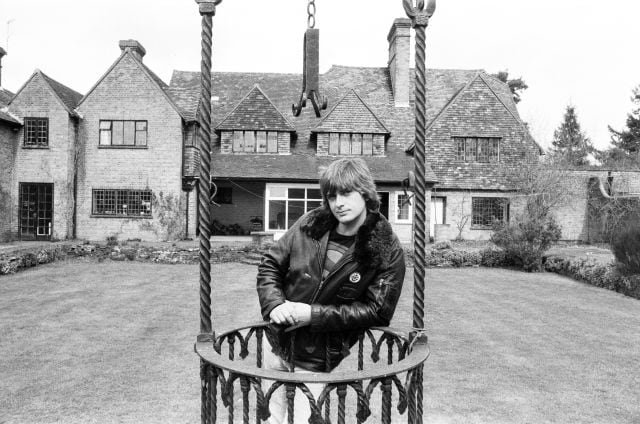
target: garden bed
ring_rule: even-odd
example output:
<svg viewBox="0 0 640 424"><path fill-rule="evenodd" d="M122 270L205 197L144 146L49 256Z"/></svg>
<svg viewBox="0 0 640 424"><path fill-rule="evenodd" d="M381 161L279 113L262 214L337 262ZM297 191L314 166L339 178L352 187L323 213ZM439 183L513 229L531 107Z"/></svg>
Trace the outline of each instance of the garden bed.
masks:
<svg viewBox="0 0 640 424"><path fill-rule="evenodd" d="M42 264L74 258L85 258L100 261L107 259L115 261L133 261L166 264L196 264L199 260L199 249L196 243L156 243L126 242L90 243L62 242L19 249L0 254L0 275L13 273ZM640 300L640 276L626 276L620 273L614 263L613 255L604 247L561 244L551 249L543 259L543 270L566 276L585 283L615 291ZM427 245L425 252L425 264L427 268L472 267L505 268L518 269L512 261L506 257L505 253L490 242L442 242ZM250 244L220 245L211 246L211 263L225 263L232 262L257 265L269 244ZM413 266L414 254L412 247L405 247L407 266Z"/></svg>

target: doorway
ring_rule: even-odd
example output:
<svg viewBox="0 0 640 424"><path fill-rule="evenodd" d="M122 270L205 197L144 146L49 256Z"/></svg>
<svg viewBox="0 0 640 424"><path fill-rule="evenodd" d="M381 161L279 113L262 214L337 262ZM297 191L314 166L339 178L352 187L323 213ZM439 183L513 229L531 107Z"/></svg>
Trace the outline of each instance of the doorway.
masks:
<svg viewBox="0 0 640 424"><path fill-rule="evenodd" d="M20 183L19 190L19 234L21 240L50 240L52 235L53 215L53 184L49 183Z"/></svg>

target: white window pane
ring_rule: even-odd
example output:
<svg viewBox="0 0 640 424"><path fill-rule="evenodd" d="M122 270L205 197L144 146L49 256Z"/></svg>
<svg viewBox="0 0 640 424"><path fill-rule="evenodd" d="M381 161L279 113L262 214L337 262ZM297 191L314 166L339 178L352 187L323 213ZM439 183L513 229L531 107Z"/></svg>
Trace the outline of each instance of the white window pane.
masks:
<svg viewBox="0 0 640 424"><path fill-rule="evenodd" d="M100 137L99 144L102 145L110 145L111 143L111 131L109 130L101 130L100 133Z"/></svg>
<svg viewBox="0 0 640 424"><path fill-rule="evenodd" d="M286 198L287 194L287 188L285 187L270 187L269 190L269 196L272 198Z"/></svg>

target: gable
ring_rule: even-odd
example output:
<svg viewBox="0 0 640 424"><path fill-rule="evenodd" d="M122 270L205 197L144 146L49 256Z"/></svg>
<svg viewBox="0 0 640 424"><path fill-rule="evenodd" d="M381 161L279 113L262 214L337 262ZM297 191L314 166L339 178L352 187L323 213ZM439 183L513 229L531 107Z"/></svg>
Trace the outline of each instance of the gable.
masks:
<svg viewBox="0 0 640 424"><path fill-rule="evenodd" d="M176 105L166 91L169 87L132 53L125 51L121 55L81 100L78 105L78 109L85 108L87 102L108 100L111 104L120 101L126 101L136 103L143 103L152 98L156 101L162 101L174 109L179 116L183 118L183 112ZM140 107L144 110L148 108L148 104Z"/></svg>
<svg viewBox="0 0 640 424"><path fill-rule="evenodd" d="M67 116L75 113L68 109L57 94L52 88L42 72L36 71L14 96L11 101L9 111L21 117L38 117Z"/></svg>
<svg viewBox="0 0 640 424"><path fill-rule="evenodd" d="M513 188L505 185L504 173L506 169L518 167L523 163L537 160L538 152L537 145L533 142L520 118L514 115L503 101L479 74L464 87L449 103L428 127L426 137L426 157L440 182L438 187L442 189L497 190L508 190ZM471 143L480 142L475 140L491 138L498 141L499 156L498 160L489 162L467 158L466 153L462 158L458 151L459 138L471 139Z"/></svg>
<svg viewBox="0 0 640 424"><path fill-rule="evenodd" d="M17 104L29 105L30 104L41 110L46 110L45 106L38 103L43 101L44 97L49 100L48 105L53 108L53 104L56 103L69 114L76 116L74 109L82 97L81 94L49 77L40 70L36 70L31 76L13 97L10 101L13 110Z"/></svg>
<svg viewBox="0 0 640 424"><path fill-rule="evenodd" d="M504 127L515 123L520 124L520 120L513 116L504 104L482 78L477 75L456 97L443 111L443 116L435 119L441 119L446 115L454 125L450 128L452 135L468 135L471 131L476 135L491 137L500 137L504 131Z"/></svg>
<svg viewBox="0 0 640 424"><path fill-rule="evenodd" d="M312 131L320 133L359 133L382 134L389 134L389 131L381 121L356 93L352 88L346 94Z"/></svg>
<svg viewBox="0 0 640 424"><path fill-rule="evenodd" d="M218 130L245 130L294 132L295 130L285 117L280 112L257 84L251 90L238 104L222 121L216 128Z"/></svg>

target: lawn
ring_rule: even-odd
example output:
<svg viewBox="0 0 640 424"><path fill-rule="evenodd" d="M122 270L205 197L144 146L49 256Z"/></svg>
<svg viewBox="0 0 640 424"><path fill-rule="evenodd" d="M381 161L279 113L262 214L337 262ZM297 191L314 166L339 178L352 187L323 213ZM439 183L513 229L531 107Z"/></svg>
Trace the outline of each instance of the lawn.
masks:
<svg viewBox="0 0 640 424"><path fill-rule="evenodd" d="M199 368L192 346L199 327L197 265L159 265L131 262L95 262L74 261L53 263L0 279L0 423L148 423L199 423ZM640 423L640 301L551 274L531 274L495 269L427 269L427 326L432 352L425 369L425 423ZM237 264L213 264L214 288L214 328L228 327L259 317L254 290L255 266ZM412 274L409 273L394 325L401 326L411 323Z"/></svg>

